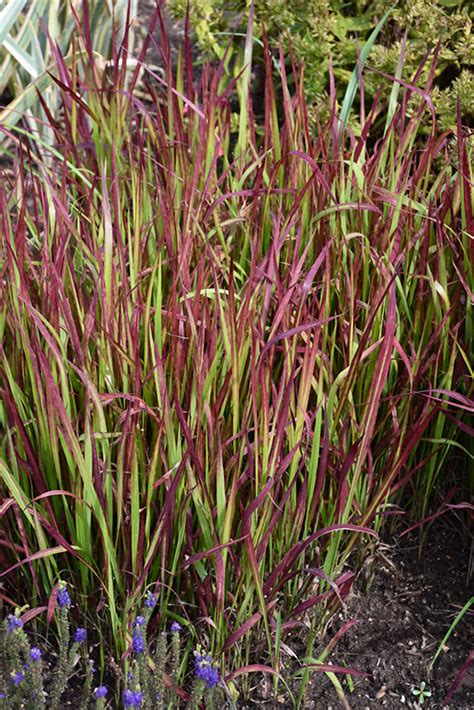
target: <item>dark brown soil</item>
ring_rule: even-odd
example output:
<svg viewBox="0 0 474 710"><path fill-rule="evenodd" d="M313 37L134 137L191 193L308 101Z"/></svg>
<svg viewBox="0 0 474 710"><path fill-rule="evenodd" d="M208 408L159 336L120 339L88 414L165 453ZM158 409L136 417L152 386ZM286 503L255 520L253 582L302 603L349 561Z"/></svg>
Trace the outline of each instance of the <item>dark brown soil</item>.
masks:
<svg viewBox="0 0 474 710"><path fill-rule="evenodd" d="M472 594L467 585L468 552L456 534L441 529L438 535L432 534L419 560L417 540L413 537L404 540L385 560L379 557L376 578L367 596L355 591L344 617L364 620L350 630L335 651L333 661L356 668L372 674L373 679L356 680L354 692L350 696L351 708L386 708L417 707L416 698L411 691L424 681L433 695L423 704L428 708L441 708L443 699L452 685L456 675L472 649L472 617L465 615L447 642L430 673L430 663L444 636L457 614ZM453 708L474 708L474 674L471 667L449 706ZM332 689L324 680L320 685L319 699L314 707L334 706Z"/></svg>
<svg viewBox="0 0 474 710"><path fill-rule="evenodd" d="M425 699L422 707L427 709L469 710L474 708L474 667L467 671L459 688L448 705L443 705L443 700L450 689L459 670L473 649L472 614L465 614L446 644L431 672L430 663L444 636L457 614L474 592L468 586L469 550L455 529L443 526L433 530L418 560L418 538L415 534L399 539L395 547L383 546L376 555L373 581L367 594L365 573L361 574L347 601L346 609L335 617L320 652L346 620L357 619L360 623L348 630L327 660L336 665L354 668L369 674L368 678L353 678L354 688L350 690L344 675L339 676L349 706L345 705L338 697L333 685L325 674L315 672L301 707L310 710L333 710L349 707L353 710L396 710L421 707L413 692L423 680L432 696ZM261 699L261 688L255 688L256 697L242 707L291 708L287 699L281 694L278 702ZM288 645L296 652L298 644L286 639ZM299 657L304 656L304 648L297 652Z"/></svg>

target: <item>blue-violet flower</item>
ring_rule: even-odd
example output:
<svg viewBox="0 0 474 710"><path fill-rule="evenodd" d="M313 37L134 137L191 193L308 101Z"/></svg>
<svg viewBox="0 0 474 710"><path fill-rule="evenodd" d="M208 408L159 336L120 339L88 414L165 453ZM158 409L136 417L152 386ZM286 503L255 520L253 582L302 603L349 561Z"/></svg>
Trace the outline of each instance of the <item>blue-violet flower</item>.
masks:
<svg viewBox="0 0 474 710"><path fill-rule="evenodd" d="M105 686L100 686L96 688L95 687L94 694L96 698L103 698L107 695L108 691L107 687Z"/></svg>
<svg viewBox="0 0 474 710"><path fill-rule="evenodd" d="M24 624L22 620L18 617L15 615L11 614L7 616L8 626L8 632L10 633L17 629L18 628L22 628Z"/></svg>
<svg viewBox="0 0 474 710"><path fill-rule="evenodd" d="M140 654L145 652L145 645L143 637L141 632L139 629L135 629L132 635L132 648L134 653Z"/></svg>
<svg viewBox="0 0 474 710"><path fill-rule="evenodd" d="M66 587L60 587L58 591L57 599L58 603L60 609L67 608L71 608L71 599Z"/></svg>
<svg viewBox="0 0 474 710"><path fill-rule="evenodd" d="M40 660L42 656L42 651L37 647L32 647L29 655L31 660L36 662Z"/></svg>
<svg viewBox="0 0 474 710"><path fill-rule="evenodd" d="M146 594L146 599L145 597L144 605L145 607L153 609L156 605L156 595L148 591Z"/></svg>
<svg viewBox="0 0 474 710"><path fill-rule="evenodd" d="M220 679L218 670L214 664L212 658L209 654L203 655L195 651L194 653L195 657L195 662L194 666L196 678L203 681L208 688L213 688L218 684Z"/></svg>
<svg viewBox="0 0 474 710"><path fill-rule="evenodd" d="M122 697L123 702L125 708L131 707L135 708L141 706L143 698L143 693L140 691L133 691L128 689L123 692Z"/></svg>
<svg viewBox="0 0 474 710"><path fill-rule="evenodd" d="M85 628L81 627L77 628L74 634L74 641L77 643L81 643L85 641L87 637L87 632Z"/></svg>
<svg viewBox="0 0 474 710"><path fill-rule="evenodd" d="M21 672L21 671L11 672L11 679L12 683L16 686L19 686L23 681L25 677L24 673Z"/></svg>

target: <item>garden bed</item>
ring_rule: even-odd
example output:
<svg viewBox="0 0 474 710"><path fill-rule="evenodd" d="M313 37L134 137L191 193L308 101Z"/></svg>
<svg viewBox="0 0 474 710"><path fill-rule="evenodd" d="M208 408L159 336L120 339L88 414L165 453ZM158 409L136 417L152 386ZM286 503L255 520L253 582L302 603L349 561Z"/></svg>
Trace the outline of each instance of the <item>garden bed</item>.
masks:
<svg viewBox="0 0 474 710"><path fill-rule="evenodd" d="M364 593L364 575L361 576L345 612L340 614L334 629L345 619L359 619L361 623L349 630L337 647L332 658L333 662L369 673L372 677L365 679L354 679L354 692L347 695L353 710L385 708L394 710L404 707L417 708L416 698L411 692L424 681L432 696L423 703L426 708L441 708L443 699L449 691L456 675L472 649L472 638L469 633L470 620L465 617L448 640L430 673L430 664L444 636L457 614L470 596L467 577L469 551L456 531L443 526L432 532L419 559L418 539L415 535L404 538L378 556L374 581L367 594ZM317 677L308 695L308 708L338 707L334 689L327 679ZM471 667L464 676L460 686L448 708L468 710L474 706L474 675Z"/></svg>
<svg viewBox="0 0 474 710"><path fill-rule="evenodd" d="M361 138L344 130L354 97L316 131L296 75L273 82L273 55L265 50L265 90L252 87L250 67L234 85L224 66L208 69L192 61L192 50L162 82L156 29L148 60L153 70L128 84L120 61L71 67L56 57L61 77L56 110L48 113L46 140L18 128L16 163L7 156L1 211L2 394L0 417L7 434L1 439L3 600L9 611L26 604L34 609L7 615L8 668L0 679L0 707L25 707L32 666L43 658L48 703L62 657L55 643L27 626L36 613L53 625L56 613L69 683L60 706L75 706L92 656L110 695L141 695L135 706L151 710L172 692L194 697L193 710L215 707L196 692L205 670L218 678L205 688L220 693L219 676L238 694L237 707L293 707L285 682L304 708L439 708L458 680L449 709L474 707L467 610L430 670L440 644L468 600L467 501L470 491L460 467L447 465L454 447L467 452L472 320L467 302L471 272L470 150L468 130L459 122L456 132L427 134L423 107L411 115L412 87L403 85L375 124L377 105L369 112ZM416 532L401 538L383 526L379 543L380 519L396 507L405 520L422 521L443 502L450 513L433 527L422 549ZM72 596L71 620L82 641L70 638L58 592ZM164 41L165 64L174 64L182 29L172 25L169 52ZM295 678L304 663L323 664L306 685ZM320 647L307 652L308 636L324 628ZM157 651L172 638L177 652Z"/></svg>
<svg viewBox="0 0 474 710"><path fill-rule="evenodd" d="M421 706L413 692L424 682L431 696L426 697L422 706L428 710L470 710L474 705L474 674L472 666L465 674L459 687L449 704L442 704L457 674L471 651L472 645L469 631L471 622L468 614L462 619L445 645L432 670L430 664L445 634L459 611L468 599L470 592L467 576L470 552L462 538L453 527L443 524L432 530L419 560L418 538L415 533L403 538L396 537L397 543L381 545L363 569L347 601L346 608L334 618L322 648L349 619L359 621L343 637L328 660L334 664L352 668L368 674L367 678L355 678L352 692L343 684L349 706L353 710L398 710L403 707L417 710ZM329 679L324 674L314 674L301 706L308 710L336 710L347 707L339 699ZM292 708L288 698L280 685L278 697L274 697L272 681L255 682L249 702L238 702L240 710L255 708ZM300 659L304 656L306 639L304 628L295 632L294 637L285 637L285 643ZM64 707L74 707L82 681L78 678L78 688L70 687L63 700ZM296 685L293 689L296 696L299 690ZM290 661L288 670L294 670Z"/></svg>

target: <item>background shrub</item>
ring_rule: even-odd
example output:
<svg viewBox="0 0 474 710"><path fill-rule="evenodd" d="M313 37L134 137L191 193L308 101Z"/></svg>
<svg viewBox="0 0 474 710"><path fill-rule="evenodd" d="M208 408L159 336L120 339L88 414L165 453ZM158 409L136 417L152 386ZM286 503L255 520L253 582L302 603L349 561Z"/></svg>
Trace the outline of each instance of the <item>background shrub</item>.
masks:
<svg viewBox="0 0 474 710"><path fill-rule="evenodd" d="M358 40L362 46L372 30L392 4L386 0L339 2L335 0L255 0L255 36L260 37L263 22L274 48L282 39L286 59L290 60L288 50L291 45L296 60L304 64L305 72L304 87L308 100L324 120L328 115L329 62L331 57L340 100L358 58ZM401 0L394 8L369 57L369 66L390 75L395 75L404 33L408 33L403 77L407 82L413 77L427 51L441 42L433 95L438 119L444 128L456 125L456 102L459 94L461 111L466 121L472 122L474 118L474 37L472 28L474 13L471 3L459 0ZM191 0L190 5L193 30L203 54L221 57L233 31L244 32L250 3L240 0ZM364 78L366 97L371 98L385 83L385 98L391 89L391 82L370 71L365 71ZM175 16L183 17L188 3L183 0L169 0L169 9ZM358 131L358 123L353 117L351 126ZM428 65L421 76L426 80ZM256 44L255 55L260 51Z"/></svg>

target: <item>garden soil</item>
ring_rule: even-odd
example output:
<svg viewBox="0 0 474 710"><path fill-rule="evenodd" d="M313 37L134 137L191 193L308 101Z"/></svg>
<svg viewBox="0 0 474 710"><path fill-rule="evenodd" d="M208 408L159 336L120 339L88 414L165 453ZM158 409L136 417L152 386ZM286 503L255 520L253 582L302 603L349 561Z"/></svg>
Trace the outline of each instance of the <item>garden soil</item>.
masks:
<svg viewBox="0 0 474 710"><path fill-rule="evenodd" d="M463 616L430 672L430 663L449 627L474 590L469 587L467 576L472 552L456 529L456 519L452 518L449 524L440 524L431 531L420 558L416 533L399 539L395 546L381 546L374 559L368 561L346 602L346 608L335 617L321 650L347 620L356 619L360 622L346 632L328 659L334 664L353 668L368 674L367 678L353 678L354 688L351 693L343 677L339 675L349 706L340 701L332 684L325 674L315 673L303 702L303 708L310 710L337 710L349 707L353 710L393 710L425 708L429 710L472 710L474 706L474 667L467 671L459 688L448 705L442 704L459 670L473 649L472 614ZM241 708L277 708L292 707L283 693L278 702L265 700L263 686L254 688L255 699ZM285 643L302 658L305 652L300 631L293 641L286 636ZM413 692L424 681L431 696L420 704ZM373 580L367 590L368 576L373 574Z"/></svg>

